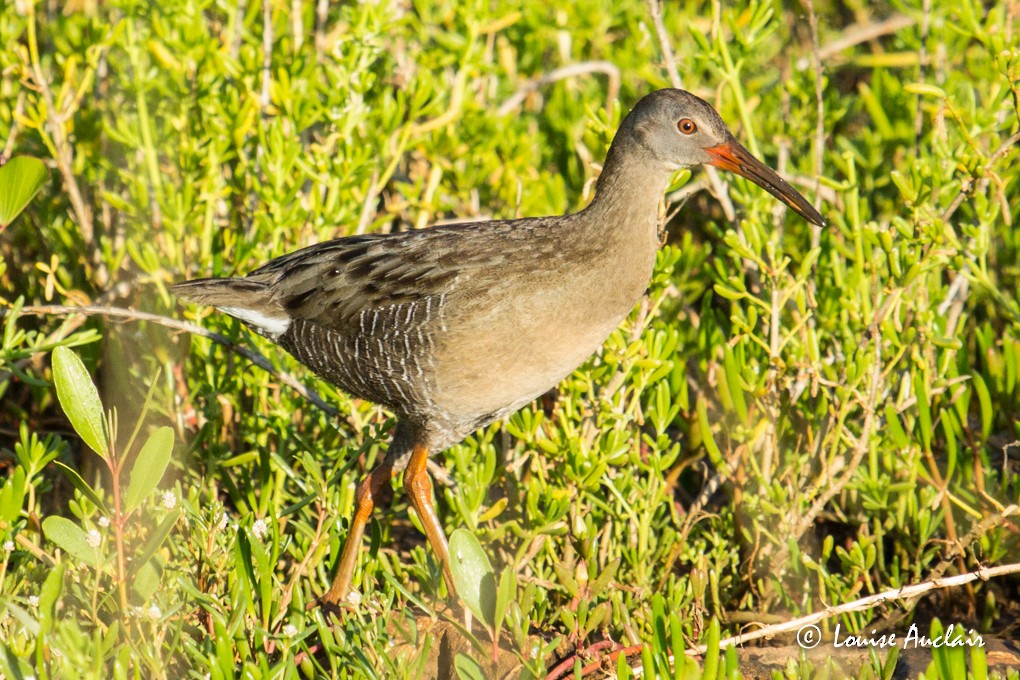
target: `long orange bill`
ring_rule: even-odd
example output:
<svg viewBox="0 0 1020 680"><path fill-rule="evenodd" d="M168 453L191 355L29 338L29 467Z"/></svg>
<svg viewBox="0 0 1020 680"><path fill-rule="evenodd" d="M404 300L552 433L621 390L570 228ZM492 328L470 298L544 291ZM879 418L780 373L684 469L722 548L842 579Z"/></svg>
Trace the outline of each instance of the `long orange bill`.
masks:
<svg viewBox="0 0 1020 680"><path fill-rule="evenodd" d="M756 158L734 138L730 137L728 141L713 147L704 148L713 158L711 165L736 173L754 182L779 199L810 222L821 227L826 226L826 222L816 209L798 192L774 171Z"/></svg>

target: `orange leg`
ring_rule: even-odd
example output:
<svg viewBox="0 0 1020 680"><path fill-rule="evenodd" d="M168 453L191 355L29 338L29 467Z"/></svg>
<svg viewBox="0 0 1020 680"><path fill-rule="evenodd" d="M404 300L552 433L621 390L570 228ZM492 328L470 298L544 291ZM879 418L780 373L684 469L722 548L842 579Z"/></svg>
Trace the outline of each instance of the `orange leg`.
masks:
<svg viewBox="0 0 1020 680"><path fill-rule="evenodd" d="M409 462L403 476L403 486L423 526L427 538L442 567L444 579L451 594L455 596L456 592L449 564L449 552L448 543L432 502L432 486L427 471L428 450L425 446L415 445Z"/></svg>
<svg viewBox="0 0 1020 680"><path fill-rule="evenodd" d="M345 600L350 589L357 557L365 528L374 508L376 496L395 474L392 468L392 463L387 457L359 483L356 493L356 510L351 522L350 530L343 548L339 565L331 587L322 599L325 603L336 605Z"/></svg>

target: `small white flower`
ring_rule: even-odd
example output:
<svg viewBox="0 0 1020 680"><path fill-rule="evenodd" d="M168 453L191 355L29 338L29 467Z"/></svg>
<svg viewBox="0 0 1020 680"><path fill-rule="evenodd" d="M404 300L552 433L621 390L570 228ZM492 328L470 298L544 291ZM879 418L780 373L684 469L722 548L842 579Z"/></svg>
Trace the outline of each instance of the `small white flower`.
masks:
<svg viewBox="0 0 1020 680"><path fill-rule="evenodd" d="M28 596L28 604L32 607L38 607L39 603L39 597L34 595Z"/></svg>
<svg viewBox="0 0 1020 680"><path fill-rule="evenodd" d="M4 551L9 552L13 552L15 548L15 544L12 540L8 540L4 542L3 547Z"/></svg>
<svg viewBox="0 0 1020 680"><path fill-rule="evenodd" d="M167 510L172 510L176 506L177 498L173 491L165 491L162 497L162 503L163 507Z"/></svg>
<svg viewBox="0 0 1020 680"><path fill-rule="evenodd" d="M297 635L298 631L297 627L292 624L288 624L283 627L282 632L285 637L293 637Z"/></svg>
<svg viewBox="0 0 1020 680"><path fill-rule="evenodd" d="M97 548L100 546L102 538L98 530L94 529L90 529L87 535L86 540L89 546L93 548Z"/></svg>
<svg viewBox="0 0 1020 680"><path fill-rule="evenodd" d="M218 520L217 529L222 532L227 526L230 520L230 516L224 511L220 515Z"/></svg>
<svg viewBox="0 0 1020 680"><path fill-rule="evenodd" d="M162 612L159 606L152 604L147 608L145 612L149 619L154 620L159 620L162 616Z"/></svg>
<svg viewBox="0 0 1020 680"><path fill-rule="evenodd" d="M264 519L260 518L253 523L252 528L252 532L257 539L261 540L268 534L268 526Z"/></svg>
<svg viewBox="0 0 1020 680"><path fill-rule="evenodd" d="M110 521L108 517L104 516L100 516L98 520L98 525L104 528L110 526Z"/></svg>
<svg viewBox="0 0 1020 680"><path fill-rule="evenodd" d="M348 602L353 605L357 605L361 602L362 598L362 594L357 589L353 589L349 591L347 598Z"/></svg>

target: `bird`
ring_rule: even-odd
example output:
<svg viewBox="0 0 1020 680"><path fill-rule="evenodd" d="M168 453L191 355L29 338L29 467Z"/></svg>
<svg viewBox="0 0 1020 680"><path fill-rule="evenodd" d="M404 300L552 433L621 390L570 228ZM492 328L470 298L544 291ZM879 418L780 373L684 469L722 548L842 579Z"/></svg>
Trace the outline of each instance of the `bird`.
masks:
<svg viewBox="0 0 1020 680"><path fill-rule="evenodd" d="M619 124L588 206L572 214L438 225L422 229L342 237L309 246L274 259L242 277L192 279L170 287L178 298L219 309L279 346L327 382L356 397L376 403L394 413L396 420L385 457L356 487L356 506L331 586L319 601L327 606L348 602L360 544L381 491L397 474L438 561L451 596L456 596L447 539L433 504L427 456L455 445L476 431L516 411L554 387L597 350L646 293L659 245L659 204L674 171L710 164L750 179L817 227L826 226L823 217L801 194L741 145L709 102L681 89L660 89L641 98Z"/></svg>

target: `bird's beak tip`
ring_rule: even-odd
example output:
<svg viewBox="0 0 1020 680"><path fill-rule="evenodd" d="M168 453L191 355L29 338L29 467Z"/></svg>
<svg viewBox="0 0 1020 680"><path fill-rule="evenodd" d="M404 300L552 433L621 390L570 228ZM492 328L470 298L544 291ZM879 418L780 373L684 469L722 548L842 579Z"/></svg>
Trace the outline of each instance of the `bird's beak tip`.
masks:
<svg viewBox="0 0 1020 680"><path fill-rule="evenodd" d="M711 157L707 164L735 173L754 182L785 203L812 224L824 228L829 224L808 201L774 171L756 158L732 137L723 143L703 149Z"/></svg>

